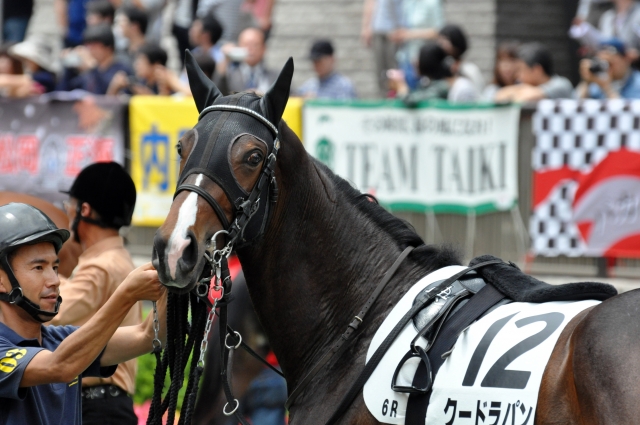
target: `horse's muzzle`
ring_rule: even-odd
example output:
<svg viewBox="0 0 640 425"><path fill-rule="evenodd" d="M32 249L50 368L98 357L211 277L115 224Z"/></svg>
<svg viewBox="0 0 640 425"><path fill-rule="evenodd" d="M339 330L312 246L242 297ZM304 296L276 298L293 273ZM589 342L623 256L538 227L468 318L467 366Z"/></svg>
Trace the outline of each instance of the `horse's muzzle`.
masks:
<svg viewBox="0 0 640 425"><path fill-rule="evenodd" d="M194 236L189 234L189 244L183 251L182 256L176 261L174 273L171 272L167 259L167 243L163 237L157 232L154 238L152 257L152 264L157 271L160 282L172 292L183 293L190 291L196 284L204 266L203 257L198 256L198 246Z"/></svg>

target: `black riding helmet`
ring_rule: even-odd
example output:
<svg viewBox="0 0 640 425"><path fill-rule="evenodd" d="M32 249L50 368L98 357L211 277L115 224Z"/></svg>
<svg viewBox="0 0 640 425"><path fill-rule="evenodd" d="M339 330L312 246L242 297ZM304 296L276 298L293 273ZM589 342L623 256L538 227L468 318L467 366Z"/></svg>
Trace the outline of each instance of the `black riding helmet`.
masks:
<svg viewBox="0 0 640 425"><path fill-rule="evenodd" d="M70 234L68 230L59 228L40 210L30 205L19 203L11 203L0 207L0 264L7 275L12 286L11 292L7 294L0 294L0 301L5 301L17 305L22 308L36 320L43 322L51 320L58 312L62 300L59 296L54 312L41 311L40 306L25 297L12 269L8 257L10 253L21 246L35 244L43 242L53 243L56 253L59 252L64 242L69 238ZM45 316L44 320L39 316Z"/></svg>
<svg viewBox="0 0 640 425"><path fill-rule="evenodd" d="M114 162L103 162L89 165L80 172L68 192L64 192L77 199L78 203L75 220L72 225L76 241L78 241L77 227L80 220L103 227L118 229L124 226L128 226L131 222L136 200L136 189L132 179L122 166ZM80 212L82 202L88 203L100 216L100 221L87 217L81 217Z"/></svg>

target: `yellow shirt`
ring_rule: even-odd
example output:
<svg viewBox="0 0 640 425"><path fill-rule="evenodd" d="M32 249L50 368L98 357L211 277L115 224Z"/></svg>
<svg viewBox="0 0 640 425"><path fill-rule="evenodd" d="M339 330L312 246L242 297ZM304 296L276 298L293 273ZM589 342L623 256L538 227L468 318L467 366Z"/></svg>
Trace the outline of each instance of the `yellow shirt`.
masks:
<svg viewBox="0 0 640 425"><path fill-rule="evenodd" d="M69 325L80 326L87 322L106 302L119 285L134 268L132 260L128 252L124 247L122 237L114 236L105 239L93 245L80 255L78 263L71 277L67 279L61 277L60 294L63 300L59 312L51 323L55 325ZM114 375L109 378L83 378L83 387L111 384L120 387L132 395L135 391L135 378L137 371L137 360L131 360L119 365ZM129 326L141 323L141 303L136 303L126 316L120 326Z"/></svg>

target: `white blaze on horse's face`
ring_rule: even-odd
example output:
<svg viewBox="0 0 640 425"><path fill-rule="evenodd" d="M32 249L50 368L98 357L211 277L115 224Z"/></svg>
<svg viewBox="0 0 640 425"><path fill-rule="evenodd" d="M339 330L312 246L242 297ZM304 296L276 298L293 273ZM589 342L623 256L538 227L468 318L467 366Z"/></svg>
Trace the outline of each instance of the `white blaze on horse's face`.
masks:
<svg viewBox="0 0 640 425"><path fill-rule="evenodd" d="M181 258L186 247L191 243L191 239L187 235L188 230L194 225L196 220L198 209L197 205L198 201L198 194L192 191L187 197L180 207L177 221L169 239L167 259L170 275L174 281L176 278L177 261ZM203 174L198 174L194 185L199 186L203 179Z"/></svg>

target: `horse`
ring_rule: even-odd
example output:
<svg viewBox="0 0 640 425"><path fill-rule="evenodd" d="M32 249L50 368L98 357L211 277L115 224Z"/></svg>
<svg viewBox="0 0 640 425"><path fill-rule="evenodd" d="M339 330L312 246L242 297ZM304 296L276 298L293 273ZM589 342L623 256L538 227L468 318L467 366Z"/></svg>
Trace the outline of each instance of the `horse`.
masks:
<svg viewBox="0 0 640 425"><path fill-rule="evenodd" d="M369 343L383 320L406 291L423 276L446 266L460 264L460 255L452 248L425 245L412 228L372 201L311 156L281 118L288 98L294 66L290 58L274 83L262 97L249 91L223 97L187 54L187 71L200 121L180 139L177 149L180 156L180 183L168 216L154 237L153 263L161 281L172 292L186 292L194 288L205 269L212 239L224 231L232 234L253 304L286 379L290 394L323 354L328 351L400 254L409 246L416 247L399 266L353 340L340 357L333 357L298 395L289 409L290 424L325 425L364 365ZM536 424L614 424L638 422L640 404L636 401L640 383L640 308L640 291L628 291L581 312L564 328L543 374L535 416ZM365 425L379 423L367 409L361 392L342 417L339 423Z"/></svg>
<svg viewBox="0 0 640 425"><path fill-rule="evenodd" d="M13 202L24 203L35 207L39 209L44 213L60 228L69 229L69 220L65 212L51 203L30 195L8 191L0 191L0 205L4 205ZM70 239L63 244L63 246L58 254L60 259L59 272L62 276L70 276L78 262L78 258L81 253L81 248L79 244Z"/></svg>

